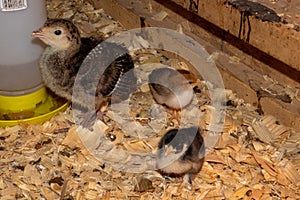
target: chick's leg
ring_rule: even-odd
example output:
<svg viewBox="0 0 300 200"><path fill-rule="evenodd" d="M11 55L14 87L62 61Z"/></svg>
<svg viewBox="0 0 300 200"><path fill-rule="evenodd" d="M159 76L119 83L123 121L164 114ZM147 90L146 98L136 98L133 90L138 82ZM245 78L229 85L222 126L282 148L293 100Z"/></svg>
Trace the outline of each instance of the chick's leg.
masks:
<svg viewBox="0 0 300 200"><path fill-rule="evenodd" d="M103 98L98 100L96 96L95 101L95 109L93 110L94 109L82 111L80 115L79 113L80 125L86 128L91 129L97 119L103 121L104 114L109 102L104 100Z"/></svg>
<svg viewBox="0 0 300 200"><path fill-rule="evenodd" d="M176 124L180 124L181 114L180 116L181 111L179 110L172 110L174 109L170 110L169 115L170 113L170 121L171 121L175 120L176 122Z"/></svg>
<svg viewBox="0 0 300 200"><path fill-rule="evenodd" d="M192 189L192 186L191 175L192 174L188 173L184 175L183 180L181 187L185 187L189 189Z"/></svg>

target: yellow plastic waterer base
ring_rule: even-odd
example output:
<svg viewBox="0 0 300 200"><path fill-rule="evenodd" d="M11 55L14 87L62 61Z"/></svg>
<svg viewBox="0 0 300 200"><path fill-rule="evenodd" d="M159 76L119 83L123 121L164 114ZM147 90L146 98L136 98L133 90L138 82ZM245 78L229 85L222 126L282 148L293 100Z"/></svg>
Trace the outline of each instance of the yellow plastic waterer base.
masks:
<svg viewBox="0 0 300 200"><path fill-rule="evenodd" d="M35 124L42 123L52 118L56 114L61 111L63 111L68 107L69 103L64 99L58 97L52 93L48 91L44 86L42 88L32 93L24 95L18 96L0 96L0 127L14 126L22 123L26 123Z"/></svg>

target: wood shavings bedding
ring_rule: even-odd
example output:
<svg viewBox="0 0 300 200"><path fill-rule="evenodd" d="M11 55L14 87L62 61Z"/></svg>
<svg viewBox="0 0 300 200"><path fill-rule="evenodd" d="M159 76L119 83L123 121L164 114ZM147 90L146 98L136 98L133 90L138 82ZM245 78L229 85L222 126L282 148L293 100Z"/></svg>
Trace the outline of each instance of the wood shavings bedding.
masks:
<svg viewBox="0 0 300 200"><path fill-rule="evenodd" d="M0 129L0 199L7 199L210 199L300 199L299 175L300 171L300 161L299 150L300 134L293 131L290 127L286 127L277 122L276 117L272 116L261 116L256 112L256 108L237 98L232 91L227 91L227 100L231 102L226 111L225 125L217 144L206 156L202 169L193 181L193 186L191 190L180 187L182 179L178 178L165 179L156 172L148 171L141 173L129 173L116 170L115 166L119 163L123 164L135 158L133 152L154 152L158 142L164 131L170 128L178 126L175 121L168 121L169 113L165 121L155 122L162 124L163 130L158 127L151 125L151 120L155 120L148 111L154 101L149 96L149 90L144 86L133 95L129 104L132 109L131 116L143 127L147 127L146 137L142 138L137 135L126 135L110 114L110 107L104 118L104 122L99 122L98 126L101 131L102 142L107 142L102 148L103 160L96 159L83 145L75 125L72 121L72 112L71 108L43 124L37 125L20 124L14 127ZM121 26L106 15L103 10L96 10L87 3L81 0L66 2L55 0L47 0L48 16L53 17L72 17L79 25L82 31L87 30L86 36L107 37L123 30ZM184 69L188 68L185 63L174 58L167 58L156 51L147 50L133 53L134 58L137 65L143 63L164 63ZM202 112L200 125L208 135L211 109L209 105L210 100L205 90L205 82L200 89L205 92L196 92L197 97L201 103L196 105ZM152 69L144 69L149 72ZM106 28L105 33L101 32Z"/></svg>

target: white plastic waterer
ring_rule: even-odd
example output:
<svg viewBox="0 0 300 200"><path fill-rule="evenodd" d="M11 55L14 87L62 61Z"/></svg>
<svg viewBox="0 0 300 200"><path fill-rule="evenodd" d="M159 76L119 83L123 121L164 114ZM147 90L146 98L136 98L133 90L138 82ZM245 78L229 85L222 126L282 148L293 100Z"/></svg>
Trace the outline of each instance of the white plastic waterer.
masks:
<svg viewBox="0 0 300 200"><path fill-rule="evenodd" d="M31 35L32 31L37 29L43 25L47 18L46 4L46 0L0 0L0 87L0 126L14 125L27 118L36 118L32 121L38 122L42 121L41 115L45 113L50 114L55 111L51 109L56 105L55 98L50 98L43 84L39 68L39 60L41 55L44 50L44 45L37 39L33 39ZM41 106L41 104L46 104Z"/></svg>
<svg viewBox="0 0 300 200"><path fill-rule="evenodd" d="M44 49L40 41L32 39L31 34L32 31L43 25L47 18L45 0L0 0L0 25L1 29L0 36L0 95L21 95L30 93L41 88L42 84L41 76L39 71L38 62L39 58Z"/></svg>

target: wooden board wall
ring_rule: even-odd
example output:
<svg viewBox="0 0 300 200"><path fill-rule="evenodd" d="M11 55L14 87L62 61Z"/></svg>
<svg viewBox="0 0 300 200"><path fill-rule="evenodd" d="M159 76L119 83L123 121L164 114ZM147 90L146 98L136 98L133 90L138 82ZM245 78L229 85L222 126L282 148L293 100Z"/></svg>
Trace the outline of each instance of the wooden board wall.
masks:
<svg viewBox="0 0 300 200"><path fill-rule="evenodd" d="M277 22L274 16L282 13L276 13L276 10L270 9L270 11L265 11L265 15L249 15L249 25L245 16L242 22L241 15L243 10L255 9L259 10L264 8L262 4L252 3L247 6L239 4L234 1L220 0L203 0L199 1L177 0L173 0L171 1L191 11L195 7L190 5L190 2L195 2L197 5L197 9L196 14L221 28L227 32L240 38L257 48L299 71L300 71L300 60L298 57L300 54L300 34L299 27L289 24L281 19ZM273 16L269 13L269 18L267 12L274 11ZM243 33L239 35L241 24ZM268 0L263 0L267 5ZM255 8L252 8L256 5L260 5ZM248 1L240 1L244 3ZM249 39L247 37L249 33Z"/></svg>
<svg viewBox="0 0 300 200"><path fill-rule="evenodd" d="M126 29L136 28L146 26L154 26L175 29L182 28L183 32L197 41L210 53L219 52L221 53L216 61L224 80L225 87L232 90L247 102L256 105L260 105L263 111L267 114L271 114L275 116L286 125L293 127L297 130L300 130L300 101L294 101L287 103L271 96L257 96L259 85L263 82L266 75L279 82L294 88L300 88L300 60L296 60L300 53L300 35L299 31L283 24L280 22L265 22L253 16L249 16L251 27L250 39L243 35L239 34L241 15L240 11L236 8L228 4L223 0L203 0L199 5L196 13L187 9L190 5L174 0L133 0L129 1L123 0L90 0L97 8L101 7L110 15L121 23ZM168 15L162 20L157 20L156 16L165 11ZM239 62L232 62L232 58L237 58Z"/></svg>

